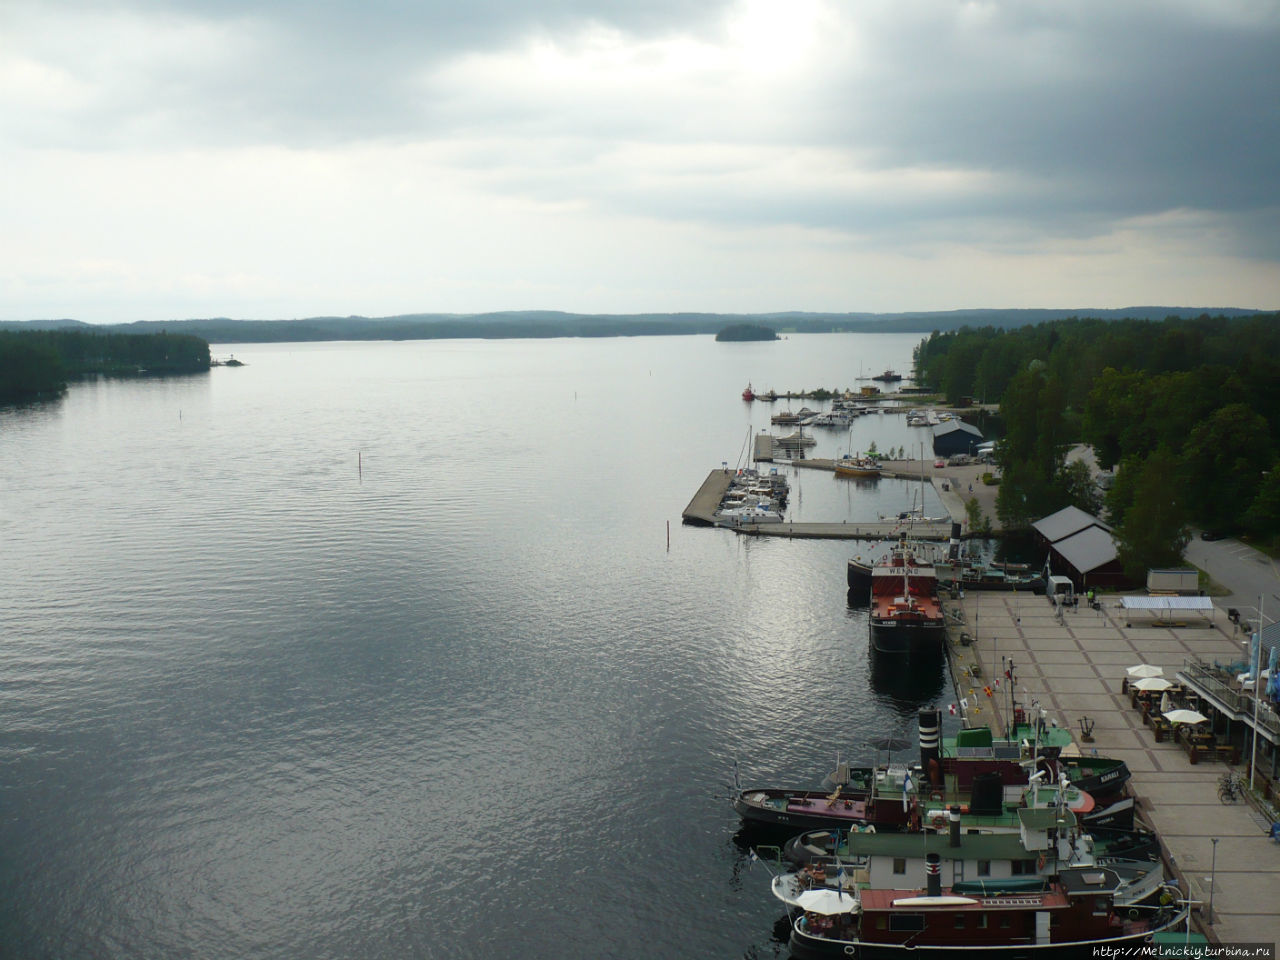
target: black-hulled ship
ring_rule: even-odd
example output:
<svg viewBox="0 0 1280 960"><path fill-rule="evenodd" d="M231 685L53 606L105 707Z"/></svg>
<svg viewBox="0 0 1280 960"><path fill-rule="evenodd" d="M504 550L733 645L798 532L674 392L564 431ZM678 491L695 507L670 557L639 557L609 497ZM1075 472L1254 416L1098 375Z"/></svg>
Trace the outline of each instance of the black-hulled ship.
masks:
<svg viewBox="0 0 1280 960"><path fill-rule="evenodd" d="M940 650L945 640L945 622L938 592L938 580L933 564L920 545L903 537L872 568L869 624L870 640L875 649L882 653L910 653L914 651Z"/></svg>

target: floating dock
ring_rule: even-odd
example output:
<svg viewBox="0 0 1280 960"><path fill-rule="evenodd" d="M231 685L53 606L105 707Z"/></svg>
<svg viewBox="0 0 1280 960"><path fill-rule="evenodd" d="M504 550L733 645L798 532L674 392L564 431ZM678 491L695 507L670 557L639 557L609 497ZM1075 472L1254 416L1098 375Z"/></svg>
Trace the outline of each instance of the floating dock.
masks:
<svg viewBox="0 0 1280 960"><path fill-rule="evenodd" d="M774 445L775 437L768 433L755 434L754 441L754 446L753 459L758 462L768 462L774 460Z"/></svg>
<svg viewBox="0 0 1280 960"><path fill-rule="evenodd" d="M719 522L715 515L721 501L730 487L734 473L727 469L716 469L710 473L682 514L683 521L693 525L716 526Z"/></svg>
<svg viewBox="0 0 1280 960"><path fill-rule="evenodd" d="M902 521L809 522L790 523L784 522L732 524L718 521L716 525L747 535L803 539L895 539L905 533L914 539L945 541L951 536L951 523L911 523Z"/></svg>
<svg viewBox="0 0 1280 960"><path fill-rule="evenodd" d="M718 518L715 514L734 477L734 471L722 468L711 471L682 514L682 521L692 525L723 527L745 535L781 537L799 539L895 539L905 532L914 538L945 541L952 535L951 521L929 523L898 520L884 521L739 523Z"/></svg>

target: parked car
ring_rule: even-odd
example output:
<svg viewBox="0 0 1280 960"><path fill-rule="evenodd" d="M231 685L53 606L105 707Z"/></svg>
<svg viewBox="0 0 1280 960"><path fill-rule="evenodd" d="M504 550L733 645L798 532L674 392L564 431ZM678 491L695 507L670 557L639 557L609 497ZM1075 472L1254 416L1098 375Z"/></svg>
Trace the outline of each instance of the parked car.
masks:
<svg viewBox="0 0 1280 960"><path fill-rule="evenodd" d="M946 466L946 462L941 458L935 459L934 466L936 468L943 468Z"/></svg>

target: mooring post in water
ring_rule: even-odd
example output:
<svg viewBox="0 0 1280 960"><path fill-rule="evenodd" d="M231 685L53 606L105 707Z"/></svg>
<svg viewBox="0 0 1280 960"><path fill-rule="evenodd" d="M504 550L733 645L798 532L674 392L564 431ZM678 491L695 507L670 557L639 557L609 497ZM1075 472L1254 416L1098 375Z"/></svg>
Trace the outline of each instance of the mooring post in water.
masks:
<svg viewBox="0 0 1280 960"><path fill-rule="evenodd" d="M670 549L670 522L669 519L666 523L667 549L668 553Z"/></svg>
<svg viewBox="0 0 1280 960"><path fill-rule="evenodd" d="M358 478L362 483L362 452L358 450Z"/></svg>

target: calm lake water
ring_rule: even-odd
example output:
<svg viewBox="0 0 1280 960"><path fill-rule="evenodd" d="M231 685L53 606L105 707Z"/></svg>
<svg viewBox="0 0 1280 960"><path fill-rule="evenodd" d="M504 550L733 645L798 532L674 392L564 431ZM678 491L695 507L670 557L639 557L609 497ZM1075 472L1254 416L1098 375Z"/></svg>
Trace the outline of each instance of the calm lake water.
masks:
<svg viewBox="0 0 1280 960"><path fill-rule="evenodd" d="M736 761L744 783L816 785L839 752L869 761L868 736L914 733L917 707L951 698L946 676L872 668L864 611L846 605L845 560L865 544L744 538L680 524L681 512L711 468L744 460L748 437L788 404L743 404L741 389L856 388L859 371L908 370L917 335L810 335L767 344L716 344L711 337L217 346L248 364L189 378L79 384L57 403L0 412L0 519L5 571L0 586L0 955L12 958L785 957L765 869L750 865L728 797ZM905 481L848 482L818 471L791 471L794 519L857 519L910 507L922 486ZM820 433L814 456L927 442L928 435L894 415L861 418L852 431Z"/></svg>

